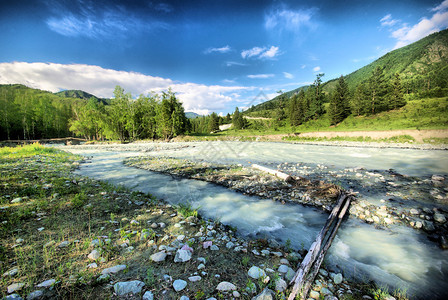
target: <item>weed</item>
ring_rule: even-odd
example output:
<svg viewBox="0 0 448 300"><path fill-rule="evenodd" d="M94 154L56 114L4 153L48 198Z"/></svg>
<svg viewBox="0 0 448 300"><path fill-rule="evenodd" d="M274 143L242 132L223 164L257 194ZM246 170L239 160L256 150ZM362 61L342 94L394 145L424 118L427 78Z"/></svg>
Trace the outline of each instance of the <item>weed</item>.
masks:
<svg viewBox="0 0 448 300"><path fill-rule="evenodd" d="M149 267L146 272L146 276L144 280L145 283L148 288L151 288L155 286L156 282L156 278L154 273L154 269L153 267Z"/></svg>
<svg viewBox="0 0 448 300"><path fill-rule="evenodd" d="M187 218L191 216L197 217L198 215L198 210L193 208L191 204L191 203L186 202L188 203L182 203L178 204L176 208L179 213L180 214L184 217Z"/></svg>
<svg viewBox="0 0 448 300"><path fill-rule="evenodd" d="M248 264L250 259L249 256L243 256L242 261L241 259L241 264L246 267Z"/></svg>
<svg viewBox="0 0 448 300"><path fill-rule="evenodd" d="M83 193L85 192L81 192L81 193L76 194L71 201L73 207L77 209L78 209L84 206L87 200L87 196Z"/></svg>

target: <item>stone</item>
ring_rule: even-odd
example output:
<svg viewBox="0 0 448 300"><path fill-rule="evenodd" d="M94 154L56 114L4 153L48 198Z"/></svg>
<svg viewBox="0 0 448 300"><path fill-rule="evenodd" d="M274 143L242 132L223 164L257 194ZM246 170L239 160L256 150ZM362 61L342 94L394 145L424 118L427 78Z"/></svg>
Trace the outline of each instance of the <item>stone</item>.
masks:
<svg viewBox="0 0 448 300"><path fill-rule="evenodd" d="M7 287L7 291L9 295L10 294L20 290L25 286L25 283L14 283L10 285Z"/></svg>
<svg viewBox="0 0 448 300"><path fill-rule="evenodd" d="M446 179L441 175L438 175L434 174L433 176L432 174L431 180L436 181L442 181Z"/></svg>
<svg viewBox="0 0 448 300"><path fill-rule="evenodd" d="M419 214L419 210L418 210L414 208L413 208L411 209L410 210L410 214L413 215L418 215Z"/></svg>
<svg viewBox="0 0 448 300"><path fill-rule="evenodd" d="M173 287L176 292L183 290L187 285L187 282L183 280L179 279L173 282Z"/></svg>
<svg viewBox="0 0 448 300"><path fill-rule="evenodd" d="M18 203L22 202L23 199L20 197L14 199L10 202L13 203Z"/></svg>
<svg viewBox="0 0 448 300"><path fill-rule="evenodd" d="M231 291L236 290L236 286L233 284L229 282L224 281L219 283L216 289L219 291Z"/></svg>
<svg viewBox="0 0 448 300"><path fill-rule="evenodd" d="M333 295L332 293L328 288L324 287L323 287L320 292L322 293L320 294L327 295Z"/></svg>
<svg viewBox="0 0 448 300"><path fill-rule="evenodd" d="M280 273L287 273L288 271L288 265L283 265L283 264L279 266L278 271Z"/></svg>
<svg viewBox="0 0 448 300"><path fill-rule="evenodd" d="M435 213L434 216L433 215L435 221L439 223L443 223L442 224L446 222L446 218L444 214L439 213Z"/></svg>
<svg viewBox="0 0 448 300"><path fill-rule="evenodd" d="M320 293L316 291L312 290L309 294L309 297L313 299L319 299L320 295Z"/></svg>
<svg viewBox="0 0 448 300"><path fill-rule="evenodd" d="M226 243L226 248L229 248L227 249L233 248L235 244L232 242L230 241Z"/></svg>
<svg viewBox="0 0 448 300"><path fill-rule="evenodd" d="M114 286L114 290L115 292L119 297L124 296L128 294L139 294L144 286L145 286L145 283L141 281L137 280L132 280L134 281L121 282L117 282Z"/></svg>
<svg viewBox="0 0 448 300"><path fill-rule="evenodd" d="M279 293L280 293L284 292L287 288L287 283L283 279L279 278L275 280L275 291Z"/></svg>
<svg viewBox="0 0 448 300"><path fill-rule="evenodd" d="M16 294L13 294L9 295L3 298L5 300L23 300L23 299L20 295Z"/></svg>
<svg viewBox="0 0 448 300"><path fill-rule="evenodd" d="M188 300L190 299L186 296L185 295L181 296L179 300Z"/></svg>
<svg viewBox="0 0 448 300"><path fill-rule="evenodd" d="M337 273L339 274L335 274L333 278L333 282L336 284L341 284L343 279L343 277L341 273Z"/></svg>
<svg viewBox="0 0 448 300"><path fill-rule="evenodd" d="M210 248L211 251L219 251L219 247L216 245L212 245Z"/></svg>
<svg viewBox="0 0 448 300"><path fill-rule="evenodd" d="M70 245L70 242L68 241L64 241L60 243L57 247L62 248L64 248Z"/></svg>
<svg viewBox="0 0 448 300"><path fill-rule="evenodd" d="M448 248L448 238L444 236L441 236L440 239L440 245L443 250L447 250Z"/></svg>
<svg viewBox="0 0 448 300"><path fill-rule="evenodd" d="M373 216L372 219L375 223L379 223L380 221L379 217L377 216Z"/></svg>
<svg viewBox="0 0 448 300"><path fill-rule="evenodd" d="M142 298L142 300L153 300L154 298L154 296L152 292L150 291L146 291Z"/></svg>
<svg viewBox="0 0 448 300"><path fill-rule="evenodd" d="M200 270L205 268L205 265L202 263L198 265L197 269Z"/></svg>
<svg viewBox="0 0 448 300"><path fill-rule="evenodd" d="M100 256L100 252L95 249L95 250L92 251L88 256L89 259L94 261L98 259Z"/></svg>
<svg viewBox="0 0 448 300"><path fill-rule="evenodd" d="M177 250L174 260L174 262L185 262L190 260L192 256L192 253L190 251L186 250L178 249L180 250Z"/></svg>
<svg viewBox="0 0 448 300"><path fill-rule="evenodd" d="M26 299L29 300L41 299L42 298L44 294L42 290L37 290L35 291L34 291L27 295Z"/></svg>
<svg viewBox="0 0 448 300"><path fill-rule="evenodd" d="M116 273L122 271L126 269L128 267L125 265L117 265L112 267L104 269L102 272L103 275Z"/></svg>
<svg viewBox="0 0 448 300"><path fill-rule="evenodd" d="M91 247L95 247L100 245L100 241L99 239L95 239L91 241L90 246Z"/></svg>
<svg viewBox="0 0 448 300"><path fill-rule="evenodd" d="M285 278L289 283L292 280L295 274L295 272L292 268L288 268L288 270L286 274L285 273Z"/></svg>
<svg viewBox="0 0 448 300"><path fill-rule="evenodd" d="M19 270L17 269L19 268L16 268L12 269L8 271L3 274L4 277L8 276L12 276L10 277L17 275Z"/></svg>
<svg viewBox="0 0 448 300"><path fill-rule="evenodd" d="M25 240L21 238L17 238L19 239L16 239L16 243L18 244L22 244L24 241Z"/></svg>
<svg viewBox="0 0 448 300"><path fill-rule="evenodd" d="M233 291L232 293L233 297L238 298L241 296L239 292L237 291Z"/></svg>
<svg viewBox="0 0 448 300"><path fill-rule="evenodd" d="M252 298L252 300L274 300L275 294L273 291L267 288L265 288L260 294Z"/></svg>
<svg viewBox="0 0 448 300"><path fill-rule="evenodd" d="M262 278L266 276L266 274L263 270L256 266L253 266L249 269L248 274L251 278L256 279Z"/></svg>
<svg viewBox="0 0 448 300"><path fill-rule="evenodd" d="M164 261L167 255L164 251L162 251L151 255L150 257L151 261L157 262L161 262Z"/></svg>
<svg viewBox="0 0 448 300"><path fill-rule="evenodd" d="M427 221L423 221L423 229L426 231L431 232L435 230L434 224L431 222Z"/></svg>
<svg viewBox="0 0 448 300"><path fill-rule="evenodd" d="M50 279L48 280L47 280L41 283L36 286L38 288L48 288L54 285L56 281L55 279Z"/></svg>
<svg viewBox="0 0 448 300"><path fill-rule="evenodd" d="M97 262L96 264L95 262L90 264L86 267L91 268L97 268L98 267Z"/></svg>
<svg viewBox="0 0 448 300"><path fill-rule="evenodd" d="M200 281L202 278L199 276L192 276L188 278L190 280L188 281L195 282Z"/></svg>

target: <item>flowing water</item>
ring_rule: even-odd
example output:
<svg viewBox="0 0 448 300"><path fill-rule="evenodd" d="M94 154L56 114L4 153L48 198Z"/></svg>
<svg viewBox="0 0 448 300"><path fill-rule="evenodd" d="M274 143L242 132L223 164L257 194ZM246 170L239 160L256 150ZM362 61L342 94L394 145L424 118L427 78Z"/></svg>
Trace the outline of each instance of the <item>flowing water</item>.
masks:
<svg viewBox="0 0 448 300"><path fill-rule="evenodd" d="M189 179L175 179L170 176L128 167L122 164L123 159L131 156L142 155L142 151L150 151L150 155L166 155L185 158L199 158L217 162L246 164L253 162L264 164L286 162L304 162L318 164L326 164L330 169L339 170L349 167L363 167L368 169L383 170L393 169L405 175L427 177L433 174L447 174L448 159L446 151L430 151L399 149L354 148L266 143L217 143L167 144L167 146L150 144L146 145L115 147L113 151L91 150L87 147L71 148L72 152L93 157L91 162L82 165L78 173L90 177L124 185L133 189L150 193L173 204L187 201L200 208L201 215L209 218L218 219L223 223L237 227L240 234L247 236L273 237L280 241L292 240L292 246L298 248L303 247L308 248L325 222L327 215L315 209L298 205L281 205L280 203L242 195L213 184ZM430 243L425 236L410 228L394 225L389 229L378 229L350 217L341 227L328 255L327 263L334 268L343 270L344 275L364 280L374 279L378 283L405 290L410 294L423 299L446 299L448 295L448 251L442 251L434 243ZM122 151L116 150L135 150L136 147L140 152Z"/></svg>

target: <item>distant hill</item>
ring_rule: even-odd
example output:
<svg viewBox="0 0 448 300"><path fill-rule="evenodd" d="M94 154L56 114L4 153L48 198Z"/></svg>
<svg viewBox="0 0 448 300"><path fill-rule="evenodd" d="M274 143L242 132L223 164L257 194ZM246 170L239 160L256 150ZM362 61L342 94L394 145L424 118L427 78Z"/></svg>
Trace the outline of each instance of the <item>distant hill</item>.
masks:
<svg viewBox="0 0 448 300"><path fill-rule="evenodd" d="M185 112L185 116L189 119L193 119L197 117L202 116L198 114L193 112Z"/></svg>
<svg viewBox="0 0 448 300"><path fill-rule="evenodd" d="M355 89L357 85L367 80L373 71L378 66L383 67L385 78L390 78L396 73L400 74L406 93L418 93L422 91L440 88L439 95L430 95L433 96L441 96L448 95L448 29L432 34L418 41L406 46L388 53L371 63L345 76L345 80L351 90ZM302 89L306 89L308 86L303 86L284 93L272 99L245 111L245 113L273 109L277 108L280 101L289 98ZM333 91L337 82L337 78L323 83L322 88L325 93L329 93Z"/></svg>
<svg viewBox="0 0 448 300"><path fill-rule="evenodd" d="M107 104L109 103L109 99L96 97L95 95L91 94L81 90L65 90L63 91L62 91L54 93L56 95L67 98L75 98L89 100L87 99L93 98L99 101L103 102L103 104Z"/></svg>

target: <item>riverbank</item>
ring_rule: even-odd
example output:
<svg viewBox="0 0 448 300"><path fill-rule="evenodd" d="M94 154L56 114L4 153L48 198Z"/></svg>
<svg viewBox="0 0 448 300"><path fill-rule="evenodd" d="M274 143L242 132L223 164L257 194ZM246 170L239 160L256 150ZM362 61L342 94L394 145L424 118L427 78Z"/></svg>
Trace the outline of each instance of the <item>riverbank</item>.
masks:
<svg viewBox="0 0 448 300"><path fill-rule="evenodd" d="M125 165L185 178L201 180L214 183L244 194L286 203L292 203L313 206L328 212L332 209L341 187L347 188L352 187L352 192L357 193L363 189L368 189L373 194L380 192L390 196L375 203L366 200L361 197L353 201L350 210L350 216L372 225L386 228L393 225L407 226L425 233L431 241L435 242L443 249L448 249L448 229L447 224L448 212L446 208L447 198L434 192L440 190L448 190L447 184L444 177L435 175L428 181L401 175L393 172L373 172L360 168L343 170L326 174L325 166L319 165L315 171L312 166L305 164L292 164L268 165L274 169L293 176L288 182L277 177L247 166L216 164L201 160L197 161L164 157L145 156L127 159ZM412 185L417 185L421 189L431 189L432 194L418 195L414 191L410 191L414 198L431 196L439 200L441 205L422 206L416 203L410 206L401 205L397 193L403 194L412 189ZM358 183L362 178L364 183ZM335 184L330 182L337 182L339 186Z"/></svg>
<svg viewBox="0 0 448 300"><path fill-rule="evenodd" d="M275 299L280 299L287 294L286 283L307 250L295 252L286 245L280 245L273 240L245 240L238 237L233 229L224 226L215 220L203 220L191 206L181 205L177 207L161 202L150 195L131 191L99 181L74 175L73 171L83 162L82 158L49 148L29 146L22 148L2 148L0 170L2 181L0 187L1 249L1 295L16 299L24 298L31 299L48 298L97 299L125 297L129 299L224 299L236 298L251 299L264 292L273 294ZM340 299L359 299L364 296L385 298L388 294L382 289L365 284L348 282L343 276L322 269L314 287L314 297L335 295ZM402 293L396 293L397 299L404 299Z"/></svg>

